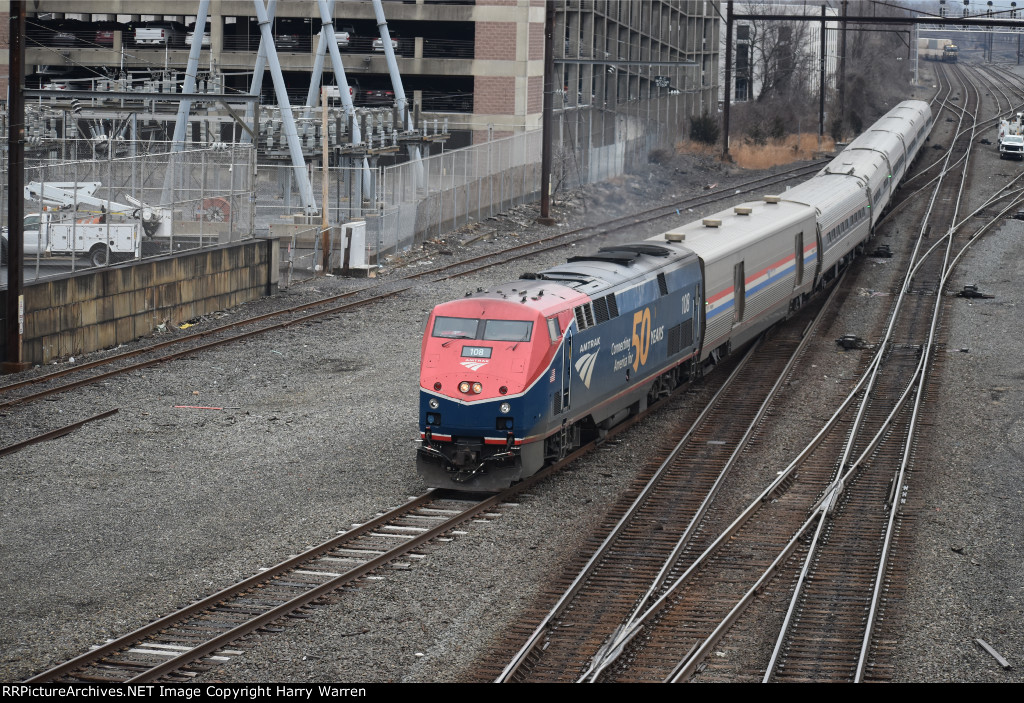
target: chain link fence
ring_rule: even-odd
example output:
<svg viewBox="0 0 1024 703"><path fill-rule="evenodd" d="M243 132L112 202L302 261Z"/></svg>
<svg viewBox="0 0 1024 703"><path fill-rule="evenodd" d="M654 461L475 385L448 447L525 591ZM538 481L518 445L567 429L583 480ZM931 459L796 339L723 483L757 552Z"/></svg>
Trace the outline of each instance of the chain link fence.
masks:
<svg viewBox="0 0 1024 703"><path fill-rule="evenodd" d="M24 273L26 282L79 269L249 239L254 236L254 204L252 196L255 151L251 146L235 144L170 153L170 144L136 143L129 146L110 140L66 140L27 156L25 171ZM8 198L14 196L7 187L7 168L3 168L0 213L6 219ZM68 160L64 157L92 153L99 158ZM127 147L137 152L132 156L119 155Z"/></svg>
<svg viewBox="0 0 1024 703"><path fill-rule="evenodd" d="M324 237L323 214L305 217L297 174L291 163L279 162L260 165L255 183L255 227L257 232L279 238L281 242L283 285L287 287L297 280L305 279L324 268L326 246L326 271L342 267L345 254L339 224L361 219L371 222L376 219L380 177L379 169L338 166L330 166L325 173L321 166L307 165L306 172L318 209L321 202L326 202L327 237ZM377 250L376 241L367 241L364 256Z"/></svg>
<svg viewBox="0 0 1024 703"><path fill-rule="evenodd" d="M169 142L113 138L45 140L27 153L26 183L56 184L67 193L81 192L82 184L98 184L80 201L63 202L64 221L76 229L70 252L41 244L26 248L26 280L125 258L124 246L115 249L114 232L96 234L95 225L139 224L143 237L135 258L267 235L281 238L285 286L296 276L306 278L324 268L340 267L354 244L343 240L339 224L365 219L365 248L358 257L371 263L470 223L482 221L514 206L540 199L542 134L539 129L493 139L489 129L478 144L388 166L331 165L327 172L312 163L305 168L317 210L326 202L326 237L322 214L307 217L295 168L289 158L263 158L257 168L254 146L226 142L171 155ZM616 104L614 111L602 105L569 105L554 114L552 194L611 178L643 165L657 149L670 149L683 139L694 96L673 94ZM26 200L26 216L36 215L36 224L48 217L39 199ZM112 255L106 260L91 253L101 242ZM101 210L96 201L138 206ZM154 218L168 225L156 232ZM308 140L320 138L311 127Z"/></svg>
<svg viewBox="0 0 1024 703"><path fill-rule="evenodd" d="M378 215L367 231L374 249L370 255L378 258L409 247L469 223L481 221L511 207L540 199L542 132L533 130L410 162L383 168ZM551 181L553 193L616 177L647 162L656 149L670 149L684 137L690 107L687 95L677 94L620 104L615 111L596 106L580 106L556 112Z"/></svg>

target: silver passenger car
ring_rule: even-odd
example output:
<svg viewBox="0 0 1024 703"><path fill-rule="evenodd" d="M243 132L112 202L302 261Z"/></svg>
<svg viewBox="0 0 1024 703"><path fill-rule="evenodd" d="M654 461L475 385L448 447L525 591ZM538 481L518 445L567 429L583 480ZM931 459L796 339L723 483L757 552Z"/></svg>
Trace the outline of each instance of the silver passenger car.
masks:
<svg viewBox="0 0 1024 703"><path fill-rule="evenodd" d="M792 301L810 292L813 287L817 253L816 212L814 208L800 203L781 201L777 196L767 196L761 201L749 202L670 231L651 239L679 242L699 256L704 272L703 320L701 326L705 331L700 360L722 355L731 347L743 344L788 314Z"/></svg>

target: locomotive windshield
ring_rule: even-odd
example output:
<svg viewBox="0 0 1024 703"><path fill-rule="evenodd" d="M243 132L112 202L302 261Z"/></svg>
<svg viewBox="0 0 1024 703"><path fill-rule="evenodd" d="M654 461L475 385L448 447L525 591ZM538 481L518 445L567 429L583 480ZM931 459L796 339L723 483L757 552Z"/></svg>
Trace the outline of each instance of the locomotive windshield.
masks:
<svg viewBox="0 0 1024 703"><path fill-rule="evenodd" d="M493 341L525 342L530 340L533 323L525 321L487 320L485 324L483 339Z"/></svg>
<svg viewBox="0 0 1024 703"><path fill-rule="evenodd" d="M533 322L528 321L492 320L485 320L481 326L481 320L473 319L438 316L435 320L432 332L433 337L456 339L479 339L490 341L524 342L530 340L532 333Z"/></svg>
<svg viewBox="0 0 1024 703"><path fill-rule="evenodd" d="M450 317L437 317L433 326L432 336L446 338L458 338L475 339L477 335L477 329L479 325L479 320L475 319L458 318Z"/></svg>

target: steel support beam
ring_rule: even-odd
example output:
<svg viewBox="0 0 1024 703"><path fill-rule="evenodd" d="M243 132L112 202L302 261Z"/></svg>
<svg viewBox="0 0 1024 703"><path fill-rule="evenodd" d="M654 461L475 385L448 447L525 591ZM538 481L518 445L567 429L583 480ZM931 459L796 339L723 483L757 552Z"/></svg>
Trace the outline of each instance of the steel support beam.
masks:
<svg viewBox="0 0 1024 703"><path fill-rule="evenodd" d="M301 148L291 107L270 26L270 20L261 0L254 0L254 6L273 81L281 116L283 132L288 143L294 174L299 188L299 192L305 214L310 217L318 212L303 154Z"/></svg>
<svg viewBox="0 0 1024 703"><path fill-rule="evenodd" d="M391 80L394 90L399 117L403 121L403 125L406 130L412 131L414 127L411 111L407 109L407 99L394 51L381 0L373 0L373 4L379 32L383 46ZM419 145L409 144L409 157L415 164L416 187L421 188L424 178Z"/></svg>
<svg viewBox="0 0 1024 703"><path fill-rule="evenodd" d="M250 96L257 98L261 95L263 79L267 60L265 40L261 38L254 66L252 80L250 86ZM277 0L269 0L266 10L269 21L273 21L276 13ZM251 124L254 122L255 104L250 102L246 109L245 121ZM241 143L249 143L249 135L242 134ZM259 135L258 125L254 125L254 132Z"/></svg>
<svg viewBox="0 0 1024 703"><path fill-rule="evenodd" d="M190 95L196 93L196 81L199 57L202 49L202 38L206 24L210 0L200 0L197 13L196 27L186 69L185 81L182 90L182 95ZM192 100L184 97L179 103L176 123L172 141L172 152L181 152L184 148L184 142Z"/></svg>

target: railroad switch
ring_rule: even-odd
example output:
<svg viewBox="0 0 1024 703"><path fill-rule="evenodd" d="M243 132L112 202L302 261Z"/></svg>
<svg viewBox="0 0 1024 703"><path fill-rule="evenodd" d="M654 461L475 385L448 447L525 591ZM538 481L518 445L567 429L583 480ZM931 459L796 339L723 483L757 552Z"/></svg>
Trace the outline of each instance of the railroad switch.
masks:
<svg viewBox="0 0 1024 703"><path fill-rule="evenodd" d="M976 284L967 284L961 291L956 294L957 297L977 299L991 299L995 297L994 295L981 293Z"/></svg>
<svg viewBox="0 0 1024 703"><path fill-rule="evenodd" d="M882 244L877 246L870 256L878 258L891 258L893 255L890 246L886 244Z"/></svg>
<svg viewBox="0 0 1024 703"><path fill-rule="evenodd" d="M837 339L836 344L847 350L852 349L865 349L871 347L865 340L855 335L847 334Z"/></svg>

